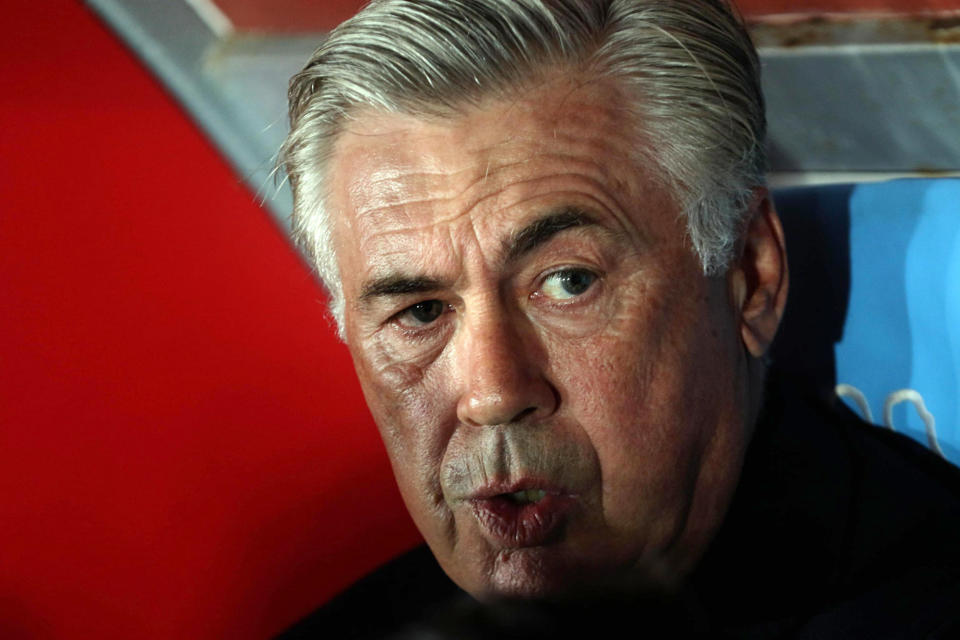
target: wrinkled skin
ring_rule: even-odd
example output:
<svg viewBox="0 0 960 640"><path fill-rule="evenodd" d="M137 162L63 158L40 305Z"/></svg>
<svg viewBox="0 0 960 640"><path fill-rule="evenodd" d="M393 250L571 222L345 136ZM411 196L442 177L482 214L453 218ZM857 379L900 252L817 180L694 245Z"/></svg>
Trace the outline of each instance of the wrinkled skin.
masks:
<svg viewBox="0 0 960 640"><path fill-rule="evenodd" d="M453 118L424 120L397 114L360 113L338 140L330 167L330 205L346 303L346 336L368 404L381 431L405 504L443 568L458 585L477 597L558 595L619 580L664 589L674 588L692 569L721 522L735 487L757 410L762 369L757 360L773 336L786 295L782 232L762 189L751 211L755 219L738 261L725 277L705 277L689 244L676 202L653 171L631 160L631 150L643 145L614 86L556 81L508 101L493 101ZM549 497L533 516L499 520L477 506L495 495L531 488ZM532 235L530 223L561 212L561 229Z"/></svg>

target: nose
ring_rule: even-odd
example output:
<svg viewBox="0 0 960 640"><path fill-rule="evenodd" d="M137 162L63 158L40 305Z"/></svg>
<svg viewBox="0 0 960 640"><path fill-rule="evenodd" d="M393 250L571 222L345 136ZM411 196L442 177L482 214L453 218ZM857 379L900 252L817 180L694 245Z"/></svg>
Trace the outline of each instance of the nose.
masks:
<svg viewBox="0 0 960 640"><path fill-rule="evenodd" d="M542 419L554 413L559 402L556 390L544 375L548 363L546 354L532 328L522 320L514 321L505 313L490 312L478 315L466 322L462 329L456 354L462 389L457 408L457 416L462 423L474 426L490 426Z"/></svg>

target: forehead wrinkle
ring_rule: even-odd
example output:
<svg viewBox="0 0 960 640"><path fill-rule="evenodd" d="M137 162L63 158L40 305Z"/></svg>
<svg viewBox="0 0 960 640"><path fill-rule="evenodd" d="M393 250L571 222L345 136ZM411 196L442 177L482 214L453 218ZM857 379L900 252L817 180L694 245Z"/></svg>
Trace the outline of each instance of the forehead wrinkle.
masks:
<svg viewBox="0 0 960 640"><path fill-rule="evenodd" d="M538 159L552 159L584 166L591 166L598 175L614 179L616 186L623 182L612 175L606 163L599 159L610 155L611 150L619 151L617 141L606 135L598 137L580 136L576 127L568 126L553 130L556 141L570 141L584 149L582 153L564 153L545 148L549 146L541 137L520 133L491 143L463 150L476 158L461 168L449 169L443 158L433 157L429 154L411 160L444 166L442 170L408 167L379 168L364 180L350 189L358 216L385 212L394 206L414 206L431 202L448 203L461 199L469 191L496 178L502 173L534 162ZM429 199L410 200L402 198L412 184L423 191L434 193ZM496 162L504 147L518 146L516 153L510 153L505 162ZM483 201L482 197L465 204L464 210L469 211ZM526 146L533 142L539 147L532 155ZM464 212L460 211L444 218L448 221ZM458 177L465 174L474 174L462 182ZM579 121L583 116L575 113L574 120Z"/></svg>
<svg viewBox="0 0 960 640"><path fill-rule="evenodd" d="M448 220L430 220L421 224L407 226L397 229L379 229L367 234L362 234L359 244L360 251L364 255L369 256L369 263L372 264L391 257L406 257L411 253L410 249L400 248L410 243L410 237L414 234L421 236L425 234L434 235L443 231L440 227L447 224ZM429 244L436 248L436 240L431 240ZM423 256L422 251L417 250L416 255ZM422 244L421 240L418 244Z"/></svg>
<svg viewBox="0 0 960 640"><path fill-rule="evenodd" d="M423 232L442 225L447 225L465 216L469 216L485 201L502 193L503 187L487 194L478 195L464 202L468 193L486 180L486 176L478 175L475 179L455 193L448 195L435 195L425 198L413 198L356 211L357 224L361 237L361 247L365 248L370 243L385 235L413 233ZM429 207L435 215L416 224L414 218L426 217L412 212L410 208ZM391 228L383 229L385 221L392 221ZM366 233L368 227L374 229Z"/></svg>
<svg viewBox="0 0 960 640"><path fill-rule="evenodd" d="M444 283L445 288L465 283L466 271L462 271L464 252L470 252L468 245L480 246L480 241L473 220L468 218L471 242L457 241L455 227L449 223L452 218L463 217L463 213L443 219L428 221L420 225L391 230L379 230L361 239L359 247L362 255L367 256L363 276L367 281L396 276L415 279L426 279Z"/></svg>
<svg viewBox="0 0 960 640"><path fill-rule="evenodd" d="M392 184L396 183L401 187L404 180L413 179L419 179L426 183L432 178L440 180L451 178L470 171L474 167L466 166L459 169L435 170L410 170L406 171L396 167L376 169L365 181L371 188L388 183Z"/></svg>
<svg viewBox="0 0 960 640"><path fill-rule="evenodd" d="M470 213L490 200L502 197L506 191L526 187L528 188L536 183L549 182L560 180L581 180L598 187L601 192L607 191L601 178L589 176L583 173L572 171L550 173L546 176L540 171L536 171L533 175L518 177L506 184L502 184L495 189L477 196L474 200L468 203L464 209L463 213ZM513 208L528 201L540 198L547 194L533 190L531 194L511 201L509 207ZM556 190L551 190L550 195L561 192ZM571 190L571 193L581 194L581 192Z"/></svg>
<svg viewBox="0 0 960 640"><path fill-rule="evenodd" d="M366 255L383 257L404 256L414 253L419 254L424 241L412 238L414 246L405 250L397 250L395 242L384 241L384 237L420 234L447 225L459 218L468 217L488 200L501 196L505 189L527 186L535 182L564 180L570 183L581 181L594 187L588 190L549 190L550 196L569 194L572 199L594 201L599 211L607 211L617 223L617 229L609 229L616 234L640 235L642 240L647 240L646 234L636 225L631 226L637 231L630 233L631 225L624 224L623 218L627 217L622 205L611 191L603 171L593 176L580 172L561 173L544 176L537 174L531 177L513 182L495 191L481 195L461 207L446 208L440 207L440 211L449 210L454 212L442 217L428 220L420 224L404 226L398 229L383 229L382 225L370 224L377 230L362 236L361 248ZM510 202L510 208L520 207L543 197L543 193L536 192ZM469 226L475 243L481 246L476 224L488 216L477 216L477 220L471 219ZM405 215L403 205L394 205L381 212L397 209L401 217L409 221L411 216ZM503 244L509 239L505 236L498 247L497 256L500 262L504 261ZM410 200L412 205L447 201L443 200ZM589 166L601 167L600 162L587 162ZM578 208L571 202L557 207L571 206ZM611 226L598 221L600 225L608 228ZM457 254L455 242L451 246Z"/></svg>
<svg viewBox="0 0 960 640"><path fill-rule="evenodd" d="M477 174L473 179L465 180L466 184L458 188L451 186L445 189L428 186L423 190L432 192L428 197L403 199L399 198L393 201L378 202L375 207L358 205L355 209L358 220L370 216L382 216L388 219L392 216L404 220L410 220L413 216L404 210L422 205L431 206L442 213L427 224L423 225L405 226L404 229L417 230L436 224L448 223L472 211L477 201L467 202L465 206L449 205L463 200L469 191L485 181L489 172L475 172L479 165L474 162L472 167L450 172L427 172L405 173L397 171L395 176L367 182L368 188L387 181L397 184L399 188L395 190L398 195L410 191L404 188L403 178L407 176L435 176L441 184L444 177L455 179L459 175L473 171ZM370 223L376 226L382 226L382 219ZM375 198L367 197L368 201ZM522 164L519 162L510 164Z"/></svg>
<svg viewBox="0 0 960 640"><path fill-rule="evenodd" d="M569 207L584 209L599 226L609 228L612 232L630 237L639 236L645 243L649 238L642 220L631 223L626 204L620 201L615 190L611 190L609 184L601 178L588 176L581 173L562 173L546 176L539 176L516 184L527 184L540 181L564 181L572 186L577 180L594 187L588 190L568 188L562 189L548 189L545 193L537 191L511 202L511 208L523 207L529 203L539 200L548 195L553 199L566 196L567 202L551 208ZM577 206L576 201L588 201L596 204L591 207ZM604 219L611 217L616 224L604 223ZM607 214L599 216L603 211Z"/></svg>
<svg viewBox="0 0 960 640"><path fill-rule="evenodd" d="M394 189L383 189L388 193L397 193L398 199L386 199L383 192L378 193L376 198L367 197L366 200L379 200L377 207L357 207L358 213L375 212L390 206L410 206L434 201L449 202L462 198L467 192L496 178L505 172L534 163L541 159L554 160L569 164L575 164L594 168L597 174L604 177L611 177L606 162L598 159L609 155L609 147L605 140L588 137L581 138L575 135L556 136L560 140L576 140L585 150L580 153L561 152L550 149L541 149L532 154L521 146L512 156L516 157L497 162L493 151L498 148L520 143L536 142L541 147L545 146L540 138L518 136L486 146L465 150L469 153L480 156L468 166L459 169L438 171L403 171L399 169L382 169L375 173L390 175L364 180L368 189L382 185L396 185ZM406 201L399 196L406 191L404 182L415 182L417 178L437 178L433 181L423 180L418 186L436 194L428 198ZM465 184L458 188L451 186L443 189L443 182L471 172L475 177L465 179ZM356 196L365 189L361 188L354 191ZM467 205L468 209L476 204L476 200ZM618 186L622 180L614 178ZM510 187L511 182L499 188Z"/></svg>
<svg viewBox="0 0 960 640"><path fill-rule="evenodd" d="M392 245L391 241L384 238L400 238L414 234L421 234L429 233L469 215L482 199L469 203L466 208L438 206L439 215L435 217L418 216L409 212L409 208L421 205L441 205L454 199L438 199L431 198L415 200L381 207L357 213L357 226L360 232L359 248L369 255L388 255L390 251L369 251L383 245ZM391 222L386 228L384 222ZM443 211L448 211L444 216Z"/></svg>
<svg viewBox="0 0 960 640"><path fill-rule="evenodd" d="M595 169L595 171L586 171L578 172L570 170L548 176L542 176L539 171L534 178L520 178L501 185L493 192L481 195L466 203L462 211L437 219L436 222L449 222L462 215L471 211L478 205L512 187L525 185L538 180L564 176L579 177L589 180L598 186L603 186L603 179L612 179L614 188L623 188L622 180L610 175L605 163L592 158L597 154L583 155L550 151L530 156L521 160L490 165L489 158L485 170L458 191L448 189L446 193L442 193L426 198L399 200L367 208L357 208L357 217L380 214L389 214L392 210L433 203L450 203L461 199L471 190L489 181L505 171L532 163L539 158L550 158L559 160L566 164L575 164ZM590 145L599 149L604 145L599 144ZM464 169L455 173L465 173L469 169ZM370 181L371 187L380 181ZM459 207L453 207L449 209L456 212ZM446 175L437 173L429 175ZM394 177L389 181L397 181Z"/></svg>
<svg viewBox="0 0 960 640"><path fill-rule="evenodd" d="M448 203L459 199L470 186L458 190L452 187L444 189L433 186L415 185L417 190L430 192L428 196L419 198L405 197L410 191L410 182L405 182L396 178L391 178L369 183L354 190L350 197L354 202L354 210L358 219L374 215L388 215L398 209L402 213L404 208L414 207L420 205L424 205ZM393 187L389 189L377 188L378 184L388 183Z"/></svg>

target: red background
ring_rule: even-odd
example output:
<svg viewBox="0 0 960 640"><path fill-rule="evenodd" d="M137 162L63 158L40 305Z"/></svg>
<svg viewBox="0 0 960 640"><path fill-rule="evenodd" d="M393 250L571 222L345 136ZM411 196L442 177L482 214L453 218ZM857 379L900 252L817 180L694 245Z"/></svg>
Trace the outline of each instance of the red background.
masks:
<svg viewBox="0 0 960 640"><path fill-rule="evenodd" d="M239 31L266 31L305 32L327 30L352 15L367 0L214 0ZM795 0L734 0L747 18L752 19L771 14L836 12L845 13L866 11L910 14L921 12L955 10L960 9L960 0L806 0L802 2Z"/></svg>
<svg viewBox="0 0 960 640"><path fill-rule="evenodd" d="M358 576L418 539L395 493L384 455L359 393L346 350L332 335L320 300L321 292L271 219L169 96L85 7L70 0L4 2L4 36L0 41L0 513L0 638L261 638L278 631Z"/></svg>

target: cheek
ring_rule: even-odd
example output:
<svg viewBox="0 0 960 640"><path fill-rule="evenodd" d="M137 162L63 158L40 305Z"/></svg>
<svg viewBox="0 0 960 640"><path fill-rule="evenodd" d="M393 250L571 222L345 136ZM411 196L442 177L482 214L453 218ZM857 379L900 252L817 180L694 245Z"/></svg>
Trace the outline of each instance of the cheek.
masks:
<svg viewBox="0 0 960 640"><path fill-rule="evenodd" d="M702 330L704 319L712 316L710 305L686 292L682 295L649 285L634 287L604 333L568 346L553 345L556 374L561 379L568 409L588 433L599 458L603 477L603 508L611 527L645 527L654 539L665 539L681 522L692 498L703 455L714 431L723 420L716 375L727 367L718 331Z"/></svg>
<svg viewBox="0 0 960 640"><path fill-rule="evenodd" d="M590 374L571 392L571 409L577 413L578 421L589 434L601 466L604 510L614 527L636 525L640 521L663 520L665 513L682 512L698 463L698 451L705 439L705 426L686 398L688 378L662 342L645 345L630 341L607 351L605 359L600 352L587 365Z"/></svg>
<svg viewBox="0 0 960 640"><path fill-rule="evenodd" d="M444 375L442 357L425 369L393 361L380 350L373 348L354 351L354 360L365 398L380 432L404 501L421 530L435 514L442 502L439 479L439 467L455 424L455 404L450 401L449 376Z"/></svg>

